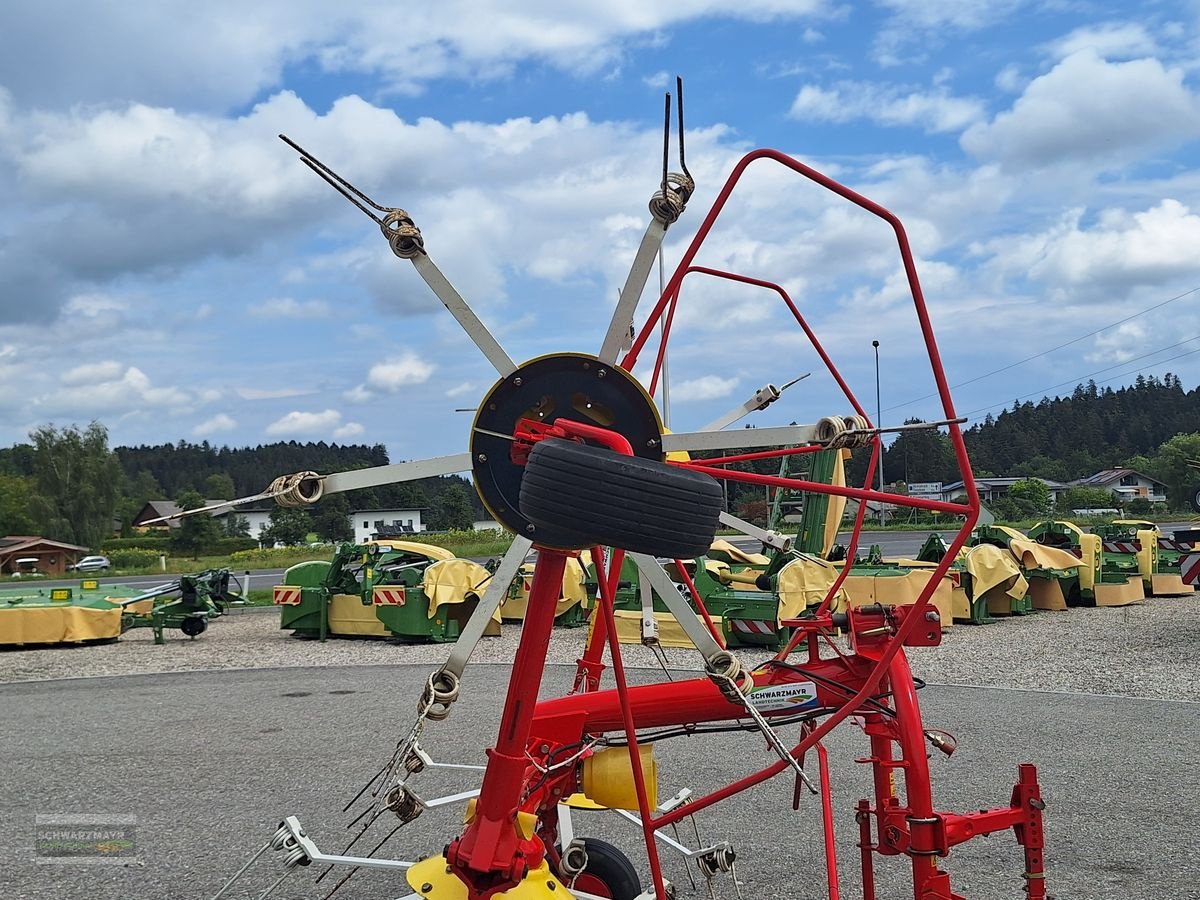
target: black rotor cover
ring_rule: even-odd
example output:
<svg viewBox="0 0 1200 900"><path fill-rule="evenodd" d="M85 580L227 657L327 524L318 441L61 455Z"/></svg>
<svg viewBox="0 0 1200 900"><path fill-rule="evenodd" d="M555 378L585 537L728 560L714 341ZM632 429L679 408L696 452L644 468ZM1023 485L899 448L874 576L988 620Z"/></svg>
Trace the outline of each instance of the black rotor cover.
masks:
<svg viewBox="0 0 1200 900"><path fill-rule="evenodd" d="M618 366L586 354L563 353L534 358L495 384L480 403L469 441L475 487L485 507L503 527L547 546L577 546L578 535L556 534L536 527L520 514L518 500L524 467L511 461L512 440L494 435L512 436L522 418L551 424L561 418L610 429L627 438L636 456L657 461L662 459L662 425L655 403L631 374ZM586 533L586 523L581 523L580 531Z"/></svg>

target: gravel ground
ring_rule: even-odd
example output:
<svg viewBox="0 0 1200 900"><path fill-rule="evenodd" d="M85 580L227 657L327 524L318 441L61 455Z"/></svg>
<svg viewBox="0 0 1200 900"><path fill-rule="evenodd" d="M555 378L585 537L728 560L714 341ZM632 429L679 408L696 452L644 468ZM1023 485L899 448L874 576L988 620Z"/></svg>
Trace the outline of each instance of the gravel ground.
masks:
<svg viewBox="0 0 1200 900"><path fill-rule="evenodd" d="M915 673L932 683L1078 692L1200 702L1200 593L1187 598L1157 598L1126 608L1080 609L1005 619L986 626L958 625L947 631L940 648L912 650L910 657ZM154 646L150 628L131 631L116 642L102 645L0 650L0 683L70 678L227 669L441 663L448 652L448 646L399 644L375 639L301 640L279 630L275 610L241 612L218 621L200 638L189 641L173 631L166 646ZM484 663L511 662L520 632L519 627L505 624L502 637L482 639L472 661ZM585 634L582 629L557 629L547 662L572 664L579 656ZM654 656L643 647L629 646L622 649L628 666L657 667ZM694 651L666 650L672 668L685 669L700 665ZM742 658L753 663L764 654L742 650Z"/></svg>

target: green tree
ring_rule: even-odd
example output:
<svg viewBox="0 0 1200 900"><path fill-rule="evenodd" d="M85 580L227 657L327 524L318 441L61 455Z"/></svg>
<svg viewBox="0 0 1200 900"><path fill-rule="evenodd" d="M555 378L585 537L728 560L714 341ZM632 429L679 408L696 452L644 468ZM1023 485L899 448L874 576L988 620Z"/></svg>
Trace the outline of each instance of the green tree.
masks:
<svg viewBox="0 0 1200 900"><path fill-rule="evenodd" d="M1111 492L1103 488L1080 486L1074 486L1063 492L1059 499L1057 507L1059 511L1065 514L1077 509L1108 509L1115 508L1116 503Z"/></svg>
<svg viewBox="0 0 1200 900"><path fill-rule="evenodd" d="M171 535L171 544L174 551L191 555L194 559L206 548L216 541L221 535L221 527L212 516L205 512L181 518L178 526ZM176 504L183 510L197 509L205 506L205 498L196 491L184 491L176 499Z"/></svg>
<svg viewBox="0 0 1200 900"><path fill-rule="evenodd" d="M1200 460L1200 433L1176 434L1163 443L1153 459L1152 471L1145 472L1166 484L1168 501L1173 508L1185 508L1200 486L1200 472L1188 465L1188 460Z"/></svg>
<svg viewBox="0 0 1200 900"><path fill-rule="evenodd" d="M250 537L250 531L249 520L244 516L240 515L235 512L230 512L224 519L224 534L228 537Z"/></svg>
<svg viewBox="0 0 1200 900"><path fill-rule="evenodd" d="M268 546L277 543L288 545L302 544L313 529L313 523L307 509L277 507L271 511L268 524L263 530L260 536L260 541Z"/></svg>
<svg viewBox="0 0 1200 900"><path fill-rule="evenodd" d="M31 480L17 475L0 474L0 536L30 534L36 530L31 510L33 488Z"/></svg>
<svg viewBox="0 0 1200 900"><path fill-rule="evenodd" d="M429 526L432 530L469 530L473 527L475 516L468 490L462 483L451 483L434 500L430 509Z"/></svg>
<svg viewBox="0 0 1200 900"><path fill-rule="evenodd" d="M234 483L230 475L223 473L215 473L208 476L205 480L205 488L206 496L211 499L227 500L234 499L236 495Z"/></svg>
<svg viewBox="0 0 1200 900"><path fill-rule="evenodd" d="M350 541L354 535L350 520L350 506L344 495L337 494L322 500L314 507L312 517L312 526L320 537L327 542Z"/></svg>
<svg viewBox="0 0 1200 900"><path fill-rule="evenodd" d="M48 537L96 548L112 532L121 474L120 463L108 447L106 428L94 420L84 431L73 425L59 429L51 425L40 426L29 433L34 446L34 475L36 489L31 502L31 513L39 529Z"/></svg>
<svg viewBox="0 0 1200 900"><path fill-rule="evenodd" d="M1049 487L1042 481L1036 478L1025 478L1015 482L1009 487L1008 498L1019 507L1023 513L1035 516L1047 515L1050 511L1052 506L1052 496Z"/></svg>

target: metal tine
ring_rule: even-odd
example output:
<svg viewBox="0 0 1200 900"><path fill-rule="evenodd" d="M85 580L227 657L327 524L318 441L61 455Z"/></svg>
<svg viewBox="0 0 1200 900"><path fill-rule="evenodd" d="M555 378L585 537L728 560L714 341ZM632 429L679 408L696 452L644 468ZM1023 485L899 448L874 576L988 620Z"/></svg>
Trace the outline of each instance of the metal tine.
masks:
<svg viewBox="0 0 1200 900"><path fill-rule="evenodd" d="M678 123L679 157L680 165L682 172L687 178L691 179L690 173L686 166L685 157L684 128L683 85L683 80L681 76L677 76L677 90L676 95L677 101Z"/></svg>
<svg viewBox="0 0 1200 900"><path fill-rule="evenodd" d="M368 206L380 212L389 213L398 211L394 208L382 206L299 145L283 134L278 134L279 138L301 155L301 161L305 164L379 225L383 226L383 219L369 210Z"/></svg>
<svg viewBox="0 0 1200 900"><path fill-rule="evenodd" d="M383 227L383 219L375 214L343 187L337 180L307 157L301 157L301 161L305 164L336 190L377 224Z"/></svg>
<svg viewBox="0 0 1200 900"><path fill-rule="evenodd" d="M664 126L663 159L661 190L664 197L666 197L668 190L669 147L671 120L671 95L668 91L665 95Z"/></svg>

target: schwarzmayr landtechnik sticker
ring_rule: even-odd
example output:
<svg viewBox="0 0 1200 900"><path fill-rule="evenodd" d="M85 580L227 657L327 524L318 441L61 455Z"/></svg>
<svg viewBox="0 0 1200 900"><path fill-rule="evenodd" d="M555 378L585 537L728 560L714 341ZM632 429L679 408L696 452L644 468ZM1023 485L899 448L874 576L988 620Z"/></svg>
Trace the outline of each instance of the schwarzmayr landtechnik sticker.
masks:
<svg viewBox="0 0 1200 900"><path fill-rule="evenodd" d="M782 685L759 687L753 688L748 698L752 705L761 712L787 710L801 710L817 706L817 698L816 683L809 681L801 681Z"/></svg>

